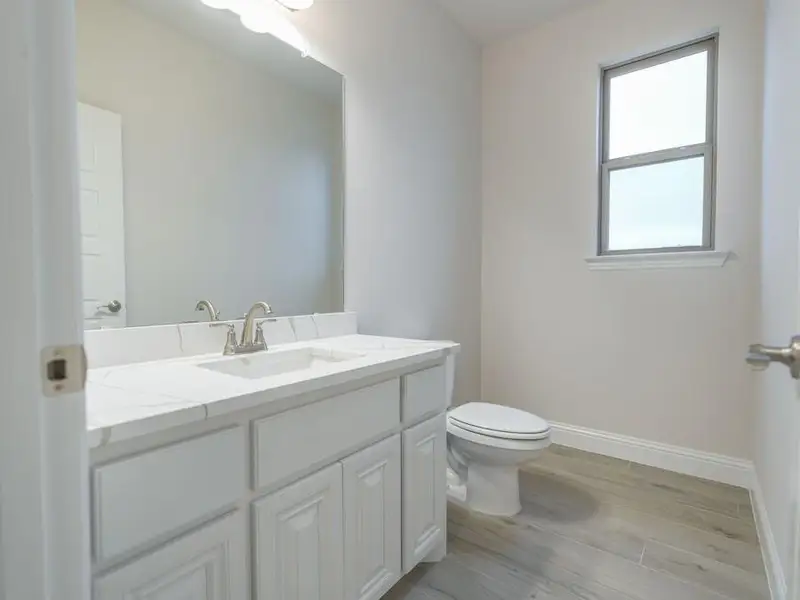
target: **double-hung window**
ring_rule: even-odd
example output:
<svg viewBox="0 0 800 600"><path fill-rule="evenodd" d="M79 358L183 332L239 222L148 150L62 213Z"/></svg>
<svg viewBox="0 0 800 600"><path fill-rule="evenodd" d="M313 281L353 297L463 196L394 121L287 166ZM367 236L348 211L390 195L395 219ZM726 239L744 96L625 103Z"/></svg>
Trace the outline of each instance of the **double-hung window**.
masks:
<svg viewBox="0 0 800 600"><path fill-rule="evenodd" d="M714 199L717 38L712 38L605 69L602 76L601 191L599 234L599 255L710 250L714 250Z"/></svg>

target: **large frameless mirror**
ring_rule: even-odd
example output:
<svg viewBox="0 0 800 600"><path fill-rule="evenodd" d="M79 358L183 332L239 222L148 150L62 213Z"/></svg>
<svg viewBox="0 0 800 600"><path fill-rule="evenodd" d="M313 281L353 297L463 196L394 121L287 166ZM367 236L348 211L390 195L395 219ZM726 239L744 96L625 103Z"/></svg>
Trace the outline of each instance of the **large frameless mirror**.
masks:
<svg viewBox="0 0 800 600"><path fill-rule="evenodd" d="M268 301L277 316L339 311L343 309L343 77L271 35L249 31L232 11L213 9L197 0L77 0L77 73L79 110L81 219L85 325L87 329L192 322L211 318L209 306L197 302L209 300L221 319L238 319L256 300Z"/></svg>

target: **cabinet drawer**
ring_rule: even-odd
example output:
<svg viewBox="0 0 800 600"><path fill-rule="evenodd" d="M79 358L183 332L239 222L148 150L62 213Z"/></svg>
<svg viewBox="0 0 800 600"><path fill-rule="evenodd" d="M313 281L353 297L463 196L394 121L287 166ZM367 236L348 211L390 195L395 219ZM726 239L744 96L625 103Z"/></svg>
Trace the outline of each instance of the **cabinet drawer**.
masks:
<svg viewBox="0 0 800 600"><path fill-rule="evenodd" d="M402 419L404 423L409 423L426 415L445 411L447 402L446 391L446 368L442 365L407 375L404 378L402 409Z"/></svg>
<svg viewBox="0 0 800 600"><path fill-rule="evenodd" d="M93 474L93 537L95 558L99 562L115 557L199 520L235 503L247 488L246 467L245 430L239 426L216 433L152 451L96 468Z"/></svg>
<svg viewBox="0 0 800 600"><path fill-rule="evenodd" d="M400 423L399 406L400 388L399 379L390 381L351 392L270 417L254 423L254 489L262 489L272 484L285 480L293 475L316 465L321 466L350 449L355 449L395 428Z"/></svg>

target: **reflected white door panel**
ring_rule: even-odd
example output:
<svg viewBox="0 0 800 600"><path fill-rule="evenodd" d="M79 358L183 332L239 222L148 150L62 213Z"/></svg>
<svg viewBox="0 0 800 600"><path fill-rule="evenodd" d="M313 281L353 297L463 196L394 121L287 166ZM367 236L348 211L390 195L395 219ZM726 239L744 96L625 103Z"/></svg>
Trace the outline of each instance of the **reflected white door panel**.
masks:
<svg viewBox="0 0 800 600"><path fill-rule="evenodd" d="M121 118L118 114L81 103L78 108L79 118L80 208L81 216L84 320L86 329L126 326L127 309L125 285L123 182Z"/></svg>

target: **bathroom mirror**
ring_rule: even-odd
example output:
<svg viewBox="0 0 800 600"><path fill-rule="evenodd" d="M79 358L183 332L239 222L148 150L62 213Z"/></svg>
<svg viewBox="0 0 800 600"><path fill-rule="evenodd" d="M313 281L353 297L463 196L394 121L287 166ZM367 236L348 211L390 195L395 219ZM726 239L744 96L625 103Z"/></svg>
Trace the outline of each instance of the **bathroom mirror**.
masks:
<svg viewBox="0 0 800 600"><path fill-rule="evenodd" d="M211 301L223 320L240 318L255 301L267 301L277 316L341 311L343 307L343 77L272 35L250 32L233 12L211 8L197 0L76 0L82 254L84 278L84 313L86 329L154 325L209 320L209 310L195 310L199 300Z"/></svg>

